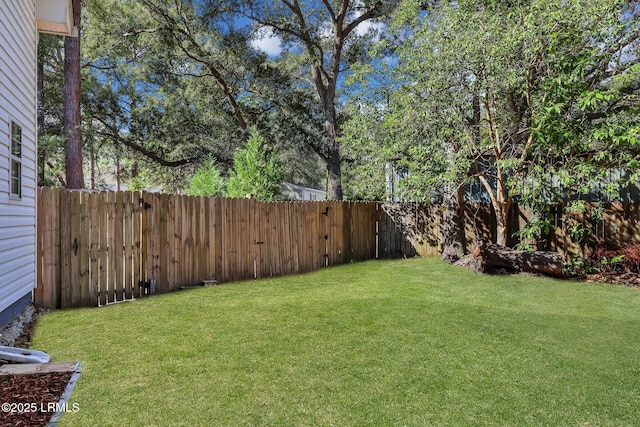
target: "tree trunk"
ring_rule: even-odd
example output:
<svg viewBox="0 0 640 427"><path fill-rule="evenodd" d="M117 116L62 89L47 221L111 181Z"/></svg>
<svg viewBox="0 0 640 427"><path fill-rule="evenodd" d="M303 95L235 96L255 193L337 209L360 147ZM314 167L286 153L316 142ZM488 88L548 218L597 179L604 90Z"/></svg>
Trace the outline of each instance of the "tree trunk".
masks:
<svg viewBox="0 0 640 427"><path fill-rule="evenodd" d="M65 80L63 89L64 103L64 130L66 141L66 180L67 188L84 188L82 148L81 117L81 86L80 63L80 38L81 20L80 16L81 0L73 0L74 23L78 30L78 37L65 37L65 63L64 72Z"/></svg>
<svg viewBox="0 0 640 427"><path fill-rule="evenodd" d="M41 55L38 55L37 72L37 126L38 136L43 135L44 133L45 120L44 111L44 62ZM46 162L46 153L43 147L39 146L37 148L37 166L38 186L44 186L46 183L46 176L45 172Z"/></svg>
<svg viewBox="0 0 640 427"><path fill-rule="evenodd" d="M450 263L454 263L464 255L464 247L461 224L459 200L457 191L454 189L449 191L445 191L443 199L443 211L442 216L441 231L443 238L443 246L442 259Z"/></svg>
<svg viewBox="0 0 640 427"><path fill-rule="evenodd" d="M441 227L441 233L443 237L443 244L442 259L450 263L454 263L464 255L464 237L463 224L461 220L461 203L463 203L464 192L457 186L452 183L445 183L443 190L443 209ZM453 144L446 144L445 149L445 153L449 160L451 171L456 166L452 164L454 151L460 148Z"/></svg>
<svg viewBox="0 0 640 427"><path fill-rule="evenodd" d="M484 273L493 273L503 270L510 272L526 272L537 273L555 277L560 277L564 276L563 269L563 259L561 255L555 252L535 251L531 252L514 250L503 246L483 243L473 252L473 262L470 268L476 271Z"/></svg>
<svg viewBox="0 0 640 427"><path fill-rule="evenodd" d="M508 214L505 210L504 204L499 202L494 204L494 208L496 217L496 241L497 245L503 246L507 247L507 237L508 233L507 229L508 223Z"/></svg>
<svg viewBox="0 0 640 427"><path fill-rule="evenodd" d="M327 158L328 184L328 195L330 199L341 200L343 199L343 195L341 179L341 157L339 149L330 149Z"/></svg>
<svg viewBox="0 0 640 427"><path fill-rule="evenodd" d="M339 127L335 105L335 85L331 79L325 87L319 72L313 77L317 79L316 84L323 108L325 135L326 157L328 176L328 198L339 200L343 200L343 195L341 177L341 151L340 144L338 140L339 132Z"/></svg>
<svg viewBox="0 0 640 427"><path fill-rule="evenodd" d="M490 197L492 206L493 207L496 219L496 244L503 246L507 246L508 232L508 226L509 214L512 201L512 197L508 196L504 187L504 183L498 177L497 188L494 192L494 189L489 181L486 177L479 175L479 179ZM501 175L499 171L498 175Z"/></svg>
<svg viewBox="0 0 640 427"><path fill-rule="evenodd" d="M506 186L506 179L501 168L497 167L497 178L496 202L493 207L497 207L496 211L497 223L497 239L496 243L503 246L507 246L508 238L508 232L509 216L511 208L511 198L508 194Z"/></svg>

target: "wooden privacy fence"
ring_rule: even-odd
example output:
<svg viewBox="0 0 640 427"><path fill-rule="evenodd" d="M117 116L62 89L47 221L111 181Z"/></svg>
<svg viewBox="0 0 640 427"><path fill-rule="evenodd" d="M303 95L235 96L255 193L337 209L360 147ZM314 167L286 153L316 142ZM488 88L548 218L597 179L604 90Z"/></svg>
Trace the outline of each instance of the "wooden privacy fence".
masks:
<svg viewBox="0 0 640 427"><path fill-rule="evenodd" d="M379 211L376 203L330 201L261 203L251 199L209 198L139 192L96 192L41 188L39 192L38 217L38 282L34 295L36 304L56 308L102 305L134 298L150 293L165 293L213 279L220 283L248 279L308 272L326 266L376 258L380 250L385 253L386 244L379 245L377 238Z"/></svg>
<svg viewBox="0 0 640 427"><path fill-rule="evenodd" d="M104 305L153 293L166 293L210 279L222 283L240 280L302 273L333 265L370 259L421 256L436 256L441 252L442 240L440 232L441 207L433 204L330 201L261 203L251 199L210 198L140 192L96 192L41 188L38 195L38 257L37 286L34 293L35 304L55 308ZM537 243L538 249L551 250L567 255L584 255L586 246L599 242L626 244L640 243L640 205L611 203L598 220L592 213L593 203L582 214L566 214L560 206L554 210L556 230ZM496 230L495 217L489 203L469 203L465 205L464 223L467 251L472 251L479 240L495 241ZM509 236L521 228L531 216L530 212L515 206L509 226ZM570 240L561 230L568 227L567 222L580 223L590 237L578 242Z"/></svg>
<svg viewBox="0 0 640 427"><path fill-rule="evenodd" d="M611 202L604 205L597 203L586 203L584 211L580 212L566 211L562 204L554 204L550 206L550 219L553 229L546 235L530 243L539 250L554 251L566 256L587 256L589 249L598 244L607 244L617 246L640 244L640 204ZM442 239L440 229L442 214L441 205L414 203L381 203L379 207L381 223L386 231L381 234L385 247L392 253L386 253L384 257L421 255L422 256L436 256L441 253ZM495 243L497 231L495 214L490 203L465 203L463 217L466 252L471 254L481 240ZM514 246L519 242L516 234L534 216L530 210L513 204L508 226L509 246ZM573 228L582 231L573 234L568 231Z"/></svg>

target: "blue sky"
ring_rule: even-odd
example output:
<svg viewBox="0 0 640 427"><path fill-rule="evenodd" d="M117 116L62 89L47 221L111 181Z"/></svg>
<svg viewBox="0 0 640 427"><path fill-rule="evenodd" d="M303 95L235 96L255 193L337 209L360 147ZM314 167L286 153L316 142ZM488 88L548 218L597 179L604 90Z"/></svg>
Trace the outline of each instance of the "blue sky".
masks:
<svg viewBox="0 0 640 427"><path fill-rule="evenodd" d="M275 57L279 55L282 51L282 42L279 37L275 35L269 30L264 30L264 34L262 34L262 38L255 39L250 43L253 47L260 50L264 52L271 57Z"/></svg>

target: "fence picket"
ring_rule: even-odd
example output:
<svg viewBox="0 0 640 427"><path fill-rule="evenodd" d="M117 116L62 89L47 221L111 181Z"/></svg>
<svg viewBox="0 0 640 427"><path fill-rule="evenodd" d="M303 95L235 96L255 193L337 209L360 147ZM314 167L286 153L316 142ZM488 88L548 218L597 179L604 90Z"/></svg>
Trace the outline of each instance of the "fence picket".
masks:
<svg viewBox="0 0 640 427"><path fill-rule="evenodd" d="M59 211L59 189L53 189L50 190L41 188L38 194L38 240L39 244L38 251L38 270L41 272L34 297L36 305L46 307L59 308L60 302L58 292L60 288L60 280L59 275L60 271L59 260L60 249L59 236L59 221L57 216Z"/></svg>
<svg viewBox="0 0 640 427"><path fill-rule="evenodd" d="M214 198L213 212L214 232L214 278L219 282L221 282L223 277L222 270L223 270L222 263L223 242L222 221L222 198Z"/></svg>
<svg viewBox="0 0 640 427"><path fill-rule="evenodd" d="M107 284L107 302L110 303L117 302L117 270L118 250L116 246L117 225L116 210L116 193L112 191L107 191L107 219L108 235L107 240L108 263Z"/></svg>
<svg viewBox="0 0 640 427"><path fill-rule="evenodd" d="M123 280L124 294L123 298L126 300L132 299L135 282L134 281L134 215L134 193L130 192L131 193L124 193L123 204L123 216L122 220L123 228Z"/></svg>
<svg viewBox="0 0 640 427"><path fill-rule="evenodd" d="M70 295L73 278L71 274L71 254L73 253L72 244L70 240L72 233L72 209L69 208L72 202L71 192L66 191L61 193L60 202L65 209L61 209L60 214L60 245L61 253L66 254L61 259L61 279L60 302L60 308L66 308L70 307Z"/></svg>
<svg viewBox="0 0 640 427"><path fill-rule="evenodd" d="M228 216L228 204L230 203L230 199L222 198L220 200L219 214L220 222L220 239L221 249L220 254L221 276L221 282L229 282L229 248L227 245L228 240L230 239L229 235Z"/></svg>
<svg viewBox="0 0 640 427"><path fill-rule="evenodd" d="M140 285L143 280L142 271L142 247L143 243L142 238L142 219L143 203L142 192L137 191L132 194L132 206L133 210L132 225L132 259L133 263L132 272L133 276L132 285L132 291L133 297L140 295L141 289Z"/></svg>
<svg viewBox="0 0 640 427"><path fill-rule="evenodd" d="M124 287L125 289L125 261L124 238L124 214L125 216L124 192L115 192L114 217L113 221L114 231L113 230L114 237L114 254L113 256L114 264L112 269L114 276L111 281L113 285L113 293L114 301L123 301L125 296Z"/></svg>
<svg viewBox="0 0 640 427"><path fill-rule="evenodd" d="M73 306L77 307L86 306L91 304L91 285L90 268L91 236L91 221L92 216L90 198L91 194L87 192L78 192L79 209L78 248L78 269L80 285L79 290L74 297Z"/></svg>
<svg viewBox="0 0 640 427"><path fill-rule="evenodd" d="M170 204L170 196L165 194L156 195L156 203L159 209L154 212L159 223L159 225L156 230L158 242L157 258L158 271L156 276L157 280L156 293L166 293L171 291L170 269L173 252L172 248L173 238L172 233L173 225L173 221L170 216L172 212Z"/></svg>
<svg viewBox="0 0 640 427"><path fill-rule="evenodd" d="M198 284L204 280L209 280L210 276L208 262L208 253L209 249L208 244L208 236L206 228L206 222L205 217L206 210L204 197L198 197L197 202L198 212L197 216L198 226L198 232L197 236L198 240L197 251L197 255L199 260L198 279L197 277Z"/></svg>
<svg viewBox="0 0 640 427"><path fill-rule="evenodd" d="M33 292L33 299L35 304L40 304L45 298L45 290L43 284L45 281L43 271L43 245L42 238L44 233L41 231L36 235L36 286ZM44 230L45 228L45 220L46 216L42 212L47 210L42 204L43 194L42 189L37 189L37 197L39 201L37 205L36 218L36 230Z"/></svg>
<svg viewBox="0 0 640 427"><path fill-rule="evenodd" d="M252 277L252 273L250 273L250 265L252 262L252 254L250 242L249 223L250 225L249 206L250 199L246 198L239 200L240 204L239 229L239 259L240 263L239 268L240 272L239 279L244 280Z"/></svg>
<svg viewBox="0 0 640 427"><path fill-rule="evenodd" d="M174 279L175 285L178 288L185 285L183 273L184 267L183 227L184 209L184 196L174 196L173 198L175 202L174 207L174 215L172 220L174 224L173 247L175 258L172 263L173 272L172 275Z"/></svg>
<svg viewBox="0 0 640 427"><path fill-rule="evenodd" d="M98 285L98 289L99 305L105 305L107 302L107 273L108 257L107 246L108 234L107 217L108 193L104 192L99 194L98 201L98 211L101 212L98 232L99 236L98 261L98 277L97 281Z"/></svg>
<svg viewBox="0 0 640 427"><path fill-rule="evenodd" d="M189 199L189 206L188 221L190 245L189 246L189 280L188 285L192 286L197 284L198 278L199 259L197 255L198 234L198 223L196 219L197 211L197 197L192 195Z"/></svg>

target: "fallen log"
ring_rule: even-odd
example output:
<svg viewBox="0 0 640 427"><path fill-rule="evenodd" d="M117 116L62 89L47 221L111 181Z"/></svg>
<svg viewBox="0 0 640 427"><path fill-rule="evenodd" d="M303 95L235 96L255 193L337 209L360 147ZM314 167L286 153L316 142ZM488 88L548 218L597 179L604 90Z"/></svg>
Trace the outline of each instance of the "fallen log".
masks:
<svg viewBox="0 0 640 427"><path fill-rule="evenodd" d="M563 258L559 253L543 251L521 251L494 244L481 243L474 252L472 256L474 262L470 264L471 269L480 272L489 274L504 271L516 273L525 272L541 274L556 277L563 277Z"/></svg>

